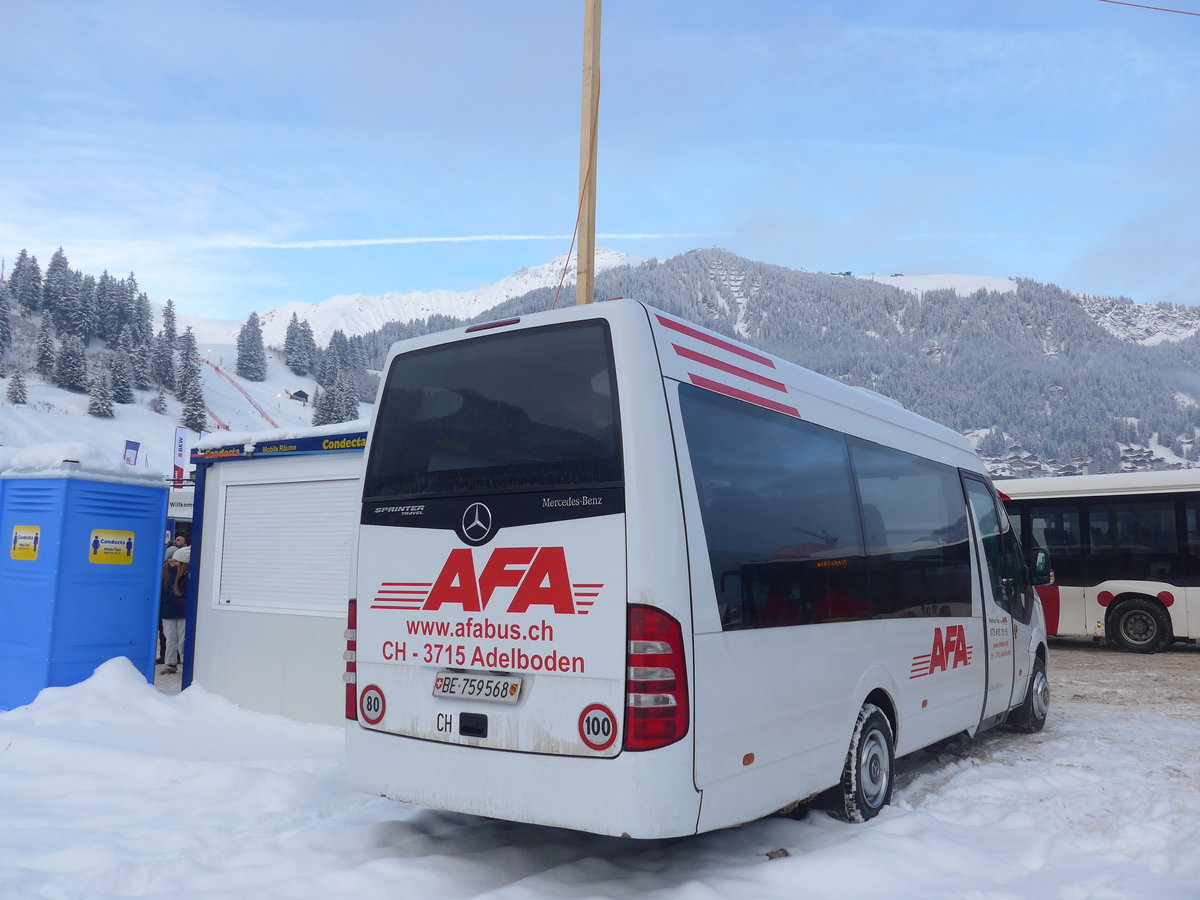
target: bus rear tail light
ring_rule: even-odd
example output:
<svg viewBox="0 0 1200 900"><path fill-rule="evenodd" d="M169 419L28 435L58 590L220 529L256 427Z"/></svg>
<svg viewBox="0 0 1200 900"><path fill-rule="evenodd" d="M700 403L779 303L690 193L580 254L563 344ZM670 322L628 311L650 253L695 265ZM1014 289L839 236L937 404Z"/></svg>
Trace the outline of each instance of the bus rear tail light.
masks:
<svg viewBox="0 0 1200 900"><path fill-rule="evenodd" d="M626 724L624 749L634 751L656 749L678 741L686 735L689 724L689 706L686 669L681 625L674 618L654 607L631 605L628 614L627 685Z"/></svg>
<svg viewBox="0 0 1200 900"><path fill-rule="evenodd" d="M347 625L344 635L346 642L346 649L343 656L346 663L343 679L345 683L345 719L357 720L356 632L356 599L351 598L348 602L347 611Z"/></svg>

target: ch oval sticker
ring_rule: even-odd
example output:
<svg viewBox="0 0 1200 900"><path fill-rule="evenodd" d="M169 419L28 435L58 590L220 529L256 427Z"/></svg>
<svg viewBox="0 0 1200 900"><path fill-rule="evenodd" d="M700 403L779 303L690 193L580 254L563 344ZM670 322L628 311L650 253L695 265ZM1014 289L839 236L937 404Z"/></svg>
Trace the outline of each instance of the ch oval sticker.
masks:
<svg viewBox="0 0 1200 900"><path fill-rule="evenodd" d="M601 704L590 704L581 714L579 721L579 733L584 744L594 751L602 751L608 749L615 742L618 730L616 717L608 707Z"/></svg>
<svg viewBox="0 0 1200 900"><path fill-rule="evenodd" d="M376 725L383 720L386 708L384 696L380 688L374 685L369 685L360 693L359 710L362 720L369 725Z"/></svg>

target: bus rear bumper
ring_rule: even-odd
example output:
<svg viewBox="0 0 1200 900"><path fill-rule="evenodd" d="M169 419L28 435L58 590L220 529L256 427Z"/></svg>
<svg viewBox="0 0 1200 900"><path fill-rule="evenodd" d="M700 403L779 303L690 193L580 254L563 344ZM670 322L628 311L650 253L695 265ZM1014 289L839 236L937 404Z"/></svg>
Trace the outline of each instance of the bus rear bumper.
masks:
<svg viewBox="0 0 1200 900"><path fill-rule="evenodd" d="M363 728L347 722L346 743L351 788L408 803L450 811L622 837L656 839L696 834L702 794L692 782L692 757L689 739L649 752L625 752L610 758L569 757L486 749L408 738Z"/></svg>

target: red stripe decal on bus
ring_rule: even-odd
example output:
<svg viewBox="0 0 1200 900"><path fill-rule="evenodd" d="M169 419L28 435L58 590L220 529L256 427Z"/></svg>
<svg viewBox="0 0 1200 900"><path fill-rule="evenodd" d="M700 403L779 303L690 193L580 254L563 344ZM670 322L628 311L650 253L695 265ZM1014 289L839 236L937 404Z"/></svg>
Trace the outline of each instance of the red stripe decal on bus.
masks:
<svg viewBox="0 0 1200 900"><path fill-rule="evenodd" d="M688 373L692 383L700 387L731 397L798 418L802 418L797 409L732 387L692 373Z"/></svg>
<svg viewBox="0 0 1200 900"><path fill-rule="evenodd" d="M1060 598L1059 587L1055 585L1040 585L1035 588L1041 601L1048 635L1055 636L1059 634L1060 605Z"/></svg>
<svg viewBox="0 0 1200 900"><path fill-rule="evenodd" d="M786 393L787 389L785 384L765 377L752 372L679 345L673 344L673 349L682 357L720 370L730 374L750 380L769 388Z"/></svg>
<svg viewBox="0 0 1200 900"><path fill-rule="evenodd" d="M769 358L679 322L668 319L660 315L656 315L657 320L665 327L733 353L771 368L775 368L774 362Z"/></svg>

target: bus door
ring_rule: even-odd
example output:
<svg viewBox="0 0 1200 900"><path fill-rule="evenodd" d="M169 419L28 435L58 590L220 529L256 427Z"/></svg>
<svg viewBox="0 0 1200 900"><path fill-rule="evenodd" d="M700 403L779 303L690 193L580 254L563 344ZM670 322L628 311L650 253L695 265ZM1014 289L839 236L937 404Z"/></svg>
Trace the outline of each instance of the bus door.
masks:
<svg viewBox="0 0 1200 900"><path fill-rule="evenodd" d="M1018 542L1004 509L983 480L964 472L964 482L982 552L980 577L982 586L984 622L988 653L988 688L982 718L986 719L1004 712L1017 700L1023 696L1032 665L1029 634L1033 612L1027 574Z"/></svg>

